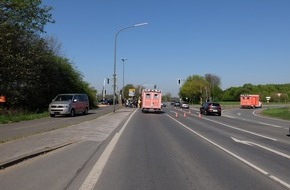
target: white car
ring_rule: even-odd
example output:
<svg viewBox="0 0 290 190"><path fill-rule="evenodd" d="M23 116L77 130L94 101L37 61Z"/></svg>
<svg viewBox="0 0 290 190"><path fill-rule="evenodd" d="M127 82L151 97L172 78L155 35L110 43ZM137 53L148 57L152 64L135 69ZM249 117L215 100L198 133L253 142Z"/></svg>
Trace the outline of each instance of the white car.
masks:
<svg viewBox="0 0 290 190"><path fill-rule="evenodd" d="M186 103L182 103L181 102L180 107L185 109L189 109L189 105Z"/></svg>

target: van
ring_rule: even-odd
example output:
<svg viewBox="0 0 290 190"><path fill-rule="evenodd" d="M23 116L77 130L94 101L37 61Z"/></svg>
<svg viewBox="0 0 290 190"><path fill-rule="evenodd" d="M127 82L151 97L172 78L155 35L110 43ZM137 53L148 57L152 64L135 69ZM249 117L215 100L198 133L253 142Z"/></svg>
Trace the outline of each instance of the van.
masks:
<svg viewBox="0 0 290 190"><path fill-rule="evenodd" d="M87 95L85 94L60 94L56 96L49 105L48 111L51 117L55 117L55 115L68 115L72 117L73 117L77 114L84 114L84 115L88 114L89 106L89 100Z"/></svg>
<svg viewBox="0 0 290 190"><path fill-rule="evenodd" d="M149 111L156 112L160 112L162 111L161 106L161 101L162 97L161 90L159 90L153 89L155 90L147 89L143 89L142 94L142 102L141 109L142 107L142 112L151 112Z"/></svg>

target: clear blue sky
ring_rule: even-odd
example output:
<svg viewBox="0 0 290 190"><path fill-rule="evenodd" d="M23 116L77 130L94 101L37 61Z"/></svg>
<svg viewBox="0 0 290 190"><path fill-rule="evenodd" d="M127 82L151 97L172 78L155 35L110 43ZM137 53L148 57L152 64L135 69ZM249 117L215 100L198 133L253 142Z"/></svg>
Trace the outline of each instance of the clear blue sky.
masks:
<svg viewBox="0 0 290 190"><path fill-rule="evenodd" d="M246 83L259 84L281 84L290 83L290 0L284 0L82 0L44 0L43 4L53 6L52 15L56 22L55 24L48 24L45 28L47 35L55 37L62 46L62 53L73 62L77 68L84 76L84 80L88 82L101 93L104 78L110 78L111 84L106 86L107 92L112 92L114 57L114 36L122 28L147 21L148 25L125 30L118 34L117 55L117 86L122 89L123 73L123 64L121 59L126 58L125 67L125 84L139 85L144 84L155 84L165 93L169 92L174 96L178 94L177 78L185 79L193 74L203 76L207 73L219 76L222 82L221 86L222 90L235 86L241 86Z"/></svg>

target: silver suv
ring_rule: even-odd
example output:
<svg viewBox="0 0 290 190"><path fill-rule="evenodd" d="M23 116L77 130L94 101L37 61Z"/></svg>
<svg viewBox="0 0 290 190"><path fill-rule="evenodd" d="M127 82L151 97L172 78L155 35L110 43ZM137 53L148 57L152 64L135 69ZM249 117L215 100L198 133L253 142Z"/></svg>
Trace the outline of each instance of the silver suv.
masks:
<svg viewBox="0 0 290 190"><path fill-rule="evenodd" d="M77 114L88 114L89 106L89 100L87 95L85 94L60 94L56 96L49 105L49 106L48 110L51 117L55 117L55 115L68 115L73 117Z"/></svg>

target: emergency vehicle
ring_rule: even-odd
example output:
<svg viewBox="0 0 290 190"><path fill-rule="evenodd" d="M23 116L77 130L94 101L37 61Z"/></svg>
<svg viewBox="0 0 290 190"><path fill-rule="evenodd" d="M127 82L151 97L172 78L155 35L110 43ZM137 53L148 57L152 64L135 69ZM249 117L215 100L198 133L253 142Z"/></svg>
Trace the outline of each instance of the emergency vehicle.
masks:
<svg viewBox="0 0 290 190"><path fill-rule="evenodd" d="M153 89L155 90L149 89L144 89L142 90L142 94L141 96L142 102L141 106L142 112L159 112L163 111L161 110L162 102L161 104L162 97L161 90L159 90Z"/></svg>
<svg viewBox="0 0 290 190"><path fill-rule="evenodd" d="M261 104L259 95L247 94L241 94L240 97L240 104L241 108L261 108L262 106L262 102Z"/></svg>

